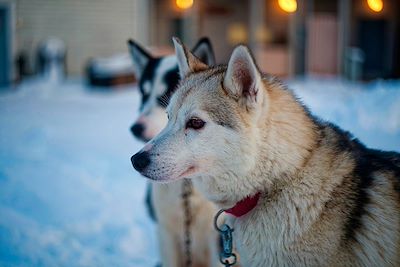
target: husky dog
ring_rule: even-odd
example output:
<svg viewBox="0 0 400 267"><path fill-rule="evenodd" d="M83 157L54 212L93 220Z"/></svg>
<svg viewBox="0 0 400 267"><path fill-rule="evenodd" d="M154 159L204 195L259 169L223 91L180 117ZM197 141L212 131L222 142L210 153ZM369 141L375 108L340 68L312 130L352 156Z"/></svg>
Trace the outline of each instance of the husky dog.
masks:
<svg viewBox="0 0 400 267"><path fill-rule="evenodd" d="M167 109L169 121L165 129L131 159L135 169L153 181L164 183L189 178L204 195L232 215L228 217L235 230L233 236L243 266L400 266L400 154L369 149L348 133L329 123L319 120L312 116L290 91L274 78L260 73L248 49L244 46L238 46L233 52L227 66L210 67L196 59L179 41L174 40L182 80Z"/></svg>
<svg viewBox="0 0 400 267"><path fill-rule="evenodd" d="M158 134L167 123L167 117L165 109L180 79L179 75L177 57L173 55L162 57L154 57L136 42L129 39L128 43L134 65L135 73L139 80L139 87L142 97L142 101L140 109L140 116L131 128L132 134L142 141L148 141ZM164 267L173 267L184 266L185 255L184 236L184 217L181 194L183 181L167 184L150 184L146 200L150 215L157 220L158 225L161 260ZM192 256L192 266L219 266L217 236L212 227L212 220L217 208L194 189L190 198L191 214L192 220L191 224ZM198 58L211 65L215 63L212 47L208 38L201 38L192 51Z"/></svg>
<svg viewBox="0 0 400 267"><path fill-rule="evenodd" d="M167 123L167 116L165 111L170 99L176 88L180 79L177 59L175 55L171 55L162 57L154 57L140 45L133 40L129 40L128 44L133 62L135 75L138 80L138 85L142 97L140 109L140 114L136 122L132 125L131 130L132 134L139 139L147 142L155 136L164 128ZM212 47L208 38L201 38L192 50L195 56L210 65L215 65L215 59Z"/></svg>

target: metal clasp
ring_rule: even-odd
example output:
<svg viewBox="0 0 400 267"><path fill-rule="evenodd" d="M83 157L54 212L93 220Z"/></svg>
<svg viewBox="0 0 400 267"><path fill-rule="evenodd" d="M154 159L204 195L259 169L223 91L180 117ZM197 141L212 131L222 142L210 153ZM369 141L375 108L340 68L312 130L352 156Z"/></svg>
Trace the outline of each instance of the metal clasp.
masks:
<svg viewBox="0 0 400 267"><path fill-rule="evenodd" d="M237 258L235 253L233 253L233 243L232 232L235 230L226 224L223 224L220 228L218 225L218 219L220 215L225 211L221 210L215 215L214 220L214 226L221 236L222 242L222 250L220 254L220 262L226 266L227 267L232 266L236 264Z"/></svg>

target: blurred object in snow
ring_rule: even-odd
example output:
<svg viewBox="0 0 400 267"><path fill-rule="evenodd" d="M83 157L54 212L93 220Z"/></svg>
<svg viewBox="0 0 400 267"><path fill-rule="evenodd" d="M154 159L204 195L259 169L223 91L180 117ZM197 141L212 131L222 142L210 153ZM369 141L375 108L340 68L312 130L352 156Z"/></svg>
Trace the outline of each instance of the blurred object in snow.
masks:
<svg viewBox="0 0 400 267"><path fill-rule="evenodd" d="M63 41L56 37L52 37L43 41L39 44L38 51L38 70L40 74L44 79L48 81L57 83L64 79L65 73L66 47Z"/></svg>
<svg viewBox="0 0 400 267"><path fill-rule="evenodd" d="M360 48L354 47L348 47L346 51L345 64L344 69L345 73L345 77L351 81L356 81L361 80L362 76L362 67L364 63L365 59L365 54Z"/></svg>
<svg viewBox="0 0 400 267"><path fill-rule="evenodd" d="M133 83L136 81L134 74L133 65L131 58L131 56L127 53L123 54L118 54L111 57L105 58L95 58L90 60L87 65L86 72L87 77L90 85L99 86L112 86L124 84Z"/></svg>

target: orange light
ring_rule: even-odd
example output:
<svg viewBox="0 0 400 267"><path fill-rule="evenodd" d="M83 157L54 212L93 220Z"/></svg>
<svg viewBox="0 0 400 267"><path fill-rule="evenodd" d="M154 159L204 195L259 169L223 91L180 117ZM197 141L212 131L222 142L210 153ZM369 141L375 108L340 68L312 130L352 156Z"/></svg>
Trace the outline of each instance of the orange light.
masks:
<svg viewBox="0 0 400 267"><path fill-rule="evenodd" d="M187 9L193 6L193 2L195 1L192 0L176 0L176 4L178 8L183 9Z"/></svg>
<svg viewBox="0 0 400 267"><path fill-rule="evenodd" d="M279 3L280 8L286 12L291 13L295 12L297 9L297 1L295 0L278 0L278 5Z"/></svg>
<svg viewBox="0 0 400 267"><path fill-rule="evenodd" d="M382 11L383 7L383 0L367 0L367 1L369 8L375 12L379 12Z"/></svg>
<svg viewBox="0 0 400 267"><path fill-rule="evenodd" d="M227 34L227 38L228 42L232 45L236 45L240 43L246 43L247 41L247 33L245 25L241 23L234 23L229 25L228 24Z"/></svg>

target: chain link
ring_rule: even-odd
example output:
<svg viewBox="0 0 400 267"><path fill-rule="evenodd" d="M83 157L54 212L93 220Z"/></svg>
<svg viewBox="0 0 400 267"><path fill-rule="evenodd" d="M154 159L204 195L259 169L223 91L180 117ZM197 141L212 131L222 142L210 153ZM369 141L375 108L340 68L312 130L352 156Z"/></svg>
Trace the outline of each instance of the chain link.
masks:
<svg viewBox="0 0 400 267"><path fill-rule="evenodd" d="M190 197L192 193L192 184L190 180L186 179L184 179L182 186L182 198L184 213L184 236L185 260L185 267L191 267L192 265L191 242L191 234L190 230L192 221L192 216L190 208Z"/></svg>

